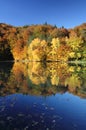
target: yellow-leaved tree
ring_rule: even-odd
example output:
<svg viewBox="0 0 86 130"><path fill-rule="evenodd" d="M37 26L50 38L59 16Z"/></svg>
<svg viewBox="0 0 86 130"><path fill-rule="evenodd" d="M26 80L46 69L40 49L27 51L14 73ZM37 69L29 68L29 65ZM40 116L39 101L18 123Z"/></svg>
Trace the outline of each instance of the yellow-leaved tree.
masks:
<svg viewBox="0 0 86 130"><path fill-rule="evenodd" d="M51 46L49 50L49 53L46 55L48 55L48 59L47 60L53 61L57 61L57 49L59 48L60 44L60 39L58 38L53 38L51 42Z"/></svg>
<svg viewBox="0 0 86 130"><path fill-rule="evenodd" d="M29 47L28 48L28 52L29 60L32 61L42 61L46 60L46 54L47 42L45 40L41 40L38 38L34 38L36 39L32 40L32 42L31 42Z"/></svg>
<svg viewBox="0 0 86 130"><path fill-rule="evenodd" d="M81 37L79 37L75 36L75 37L66 38L66 39L67 44L71 47L72 51L69 53L69 57L72 58L77 58L75 59L81 58L81 53L82 55L81 49L83 45L83 41Z"/></svg>

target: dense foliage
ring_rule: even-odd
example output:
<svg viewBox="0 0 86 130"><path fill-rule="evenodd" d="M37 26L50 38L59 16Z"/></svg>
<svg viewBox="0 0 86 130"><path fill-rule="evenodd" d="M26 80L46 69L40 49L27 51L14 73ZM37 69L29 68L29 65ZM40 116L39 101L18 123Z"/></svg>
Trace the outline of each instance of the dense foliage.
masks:
<svg viewBox="0 0 86 130"><path fill-rule="evenodd" d="M39 25L32 25L28 26L16 27L9 25L1 23L0 24L0 60L19 60L38 61L59 61L78 60L86 60L86 23L83 23L83 24L72 29L67 29L63 27L59 28L58 27L47 24Z"/></svg>

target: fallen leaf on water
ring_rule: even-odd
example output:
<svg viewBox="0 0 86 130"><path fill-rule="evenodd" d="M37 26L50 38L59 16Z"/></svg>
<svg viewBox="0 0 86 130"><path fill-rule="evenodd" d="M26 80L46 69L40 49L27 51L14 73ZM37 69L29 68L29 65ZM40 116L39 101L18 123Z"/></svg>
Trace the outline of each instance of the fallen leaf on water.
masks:
<svg viewBox="0 0 86 130"><path fill-rule="evenodd" d="M19 112L18 116L24 116L24 114L20 113Z"/></svg>
<svg viewBox="0 0 86 130"><path fill-rule="evenodd" d="M13 117L9 116L8 115L7 120L13 120Z"/></svg>

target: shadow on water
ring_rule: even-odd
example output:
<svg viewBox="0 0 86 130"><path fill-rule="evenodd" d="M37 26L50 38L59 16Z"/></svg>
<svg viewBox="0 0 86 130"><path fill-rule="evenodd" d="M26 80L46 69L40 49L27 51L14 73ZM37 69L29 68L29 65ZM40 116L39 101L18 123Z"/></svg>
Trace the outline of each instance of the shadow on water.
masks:
<svg viewBox="0 0 86 130"><path fill-rule="evenodd" d="M8 73L8 70L9 72L12 68L14 63L12 62L0 62L0 72L2 69L4 73Z"/></svg>
<svg viewBox="0 0 86 130"><path fill-rule="evenodd" d="M67 64L68 63L51 62L47 62L44 64L41 62L35 62L23 63L15 62L14 64L12 63L0 63L0 130L70 130L86 130L86 123L85 125L86 119L86 68L86 64L82 64L78 63L78 64L71 63Z"/></svg>

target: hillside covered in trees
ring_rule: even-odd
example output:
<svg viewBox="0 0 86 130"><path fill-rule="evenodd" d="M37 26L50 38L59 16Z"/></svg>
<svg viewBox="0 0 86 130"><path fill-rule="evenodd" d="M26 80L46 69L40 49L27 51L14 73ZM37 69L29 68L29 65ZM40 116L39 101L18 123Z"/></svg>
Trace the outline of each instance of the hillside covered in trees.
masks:
<svg viewBox="0 0 86 130"><path fill-rule="evenodd" d="M37 25L28 25L20 27L16 27L2 23L0 23L0 61L9 60L13 60L17 61L21 60L32 61L57 61L82 60L86 60L86 23L84 23L71 29L67 29L63 27L59 28L55 26L50 25L46 23L47 24Z"/></svg>

